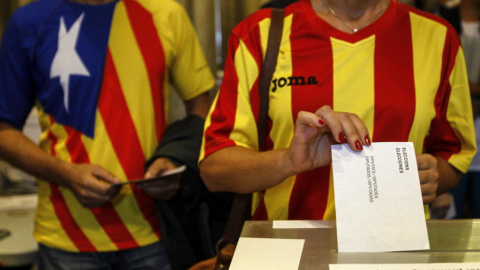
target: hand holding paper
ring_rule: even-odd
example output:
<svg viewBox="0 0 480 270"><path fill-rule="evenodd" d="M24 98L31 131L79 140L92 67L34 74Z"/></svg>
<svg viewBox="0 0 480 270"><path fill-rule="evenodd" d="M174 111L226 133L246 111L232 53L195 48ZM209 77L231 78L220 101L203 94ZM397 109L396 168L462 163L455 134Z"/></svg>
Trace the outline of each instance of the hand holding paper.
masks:
<svg viewBox="0 0 480 270"><path fill-rule="evenodd" d="M344 112L333 111L330 106L326 105L320 108L314 113L303 111L299 112L295 125L295 133L289 149L289 158L297 174L303 172L311 170L318 167L322 167L331 164L330 148L332 144L341 143L348 143L358 151L362 150L364 145L370 145L368 130L362 120L356 114Z"/></svg>
<svg viewBox="0 0 480 270"><path fill-rule="evenodd" d="M336 211L338 248L340 252L375 252L429 249L429 244L415 153L412 143L396 142L394 143L374 143L360 152L354 152L346 144L332 146L332 158Z"/></svg>
<svg viewBox="0 0 480 270"><path fill-rule="evenodd" d="M181 173L181 172L185 171L186 167L187 166L183 165L179 167L178 167L175 169L171 170L159 175L153 177L136 179L118 183L112 184L111 186L125 185L128 184L137 184L141 183L154 181L163 179L169 176Z"/></svg>

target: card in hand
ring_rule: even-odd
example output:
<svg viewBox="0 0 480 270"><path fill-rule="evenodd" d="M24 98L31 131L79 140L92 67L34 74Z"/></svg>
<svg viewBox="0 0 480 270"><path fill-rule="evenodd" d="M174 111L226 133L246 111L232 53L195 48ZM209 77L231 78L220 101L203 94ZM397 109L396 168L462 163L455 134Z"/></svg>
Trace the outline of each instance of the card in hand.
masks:
<svg viewBox="0 0 480 270"><path fill-rule="evenodd" d="M172 170L170 170L164 173L154 177L148 178L143 178L132 180L127 181L119 183L116 183L111 185L112 187L117 186L129 184L134 184L151 181L159 180L172 175L181 173L186 170L186 165L182 165Z"/></svg>

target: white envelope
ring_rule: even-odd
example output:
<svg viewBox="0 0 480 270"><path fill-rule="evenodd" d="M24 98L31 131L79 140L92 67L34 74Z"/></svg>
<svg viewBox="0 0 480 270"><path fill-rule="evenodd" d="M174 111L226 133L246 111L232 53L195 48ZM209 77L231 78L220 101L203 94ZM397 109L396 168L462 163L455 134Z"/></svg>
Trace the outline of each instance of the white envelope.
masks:
<svg viewBox="0 0 480 270"><path fill-rule="evenodd" d="M364 150L360 152L353 152L347 144L332 146L332 159L336 213L337 239L339 252L379 252L429 249L429 243L415 153L413 144L408 142L387 142L385 143L374 143L370 146L364 146Z"/></svg>

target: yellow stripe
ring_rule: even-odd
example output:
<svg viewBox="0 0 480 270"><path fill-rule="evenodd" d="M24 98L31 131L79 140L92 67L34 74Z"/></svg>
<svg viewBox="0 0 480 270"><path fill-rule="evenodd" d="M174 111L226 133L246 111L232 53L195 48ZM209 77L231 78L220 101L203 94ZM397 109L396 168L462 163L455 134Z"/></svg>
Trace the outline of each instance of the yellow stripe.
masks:
<svg viewBox="0 0 480 270"><path fill-rule="evenodd" d="M35 217L34 237L37 242L52 246L57 245L61 243L62 247L68 250L74 251L78 251L73 243L62 228L62 226L57 218L49 197L51 192L49 183L40 179L37 179L38 187L38 205ZM40 138L40 147L50 154L52 154L50 148L52 143L48 137L48 133L50 129L51 124L49 115L44 112L42 107L37 103L37 108L39 116L39 121L42 131Z"/></svg>
<svg viewBox="0 0 480 270"><path fill-rule="evenodd" d="M219 93L218 91L215 97L209 110L209 112L208 116L205 120L204 129L204 135L206 130L210 125L211 123L211 117L210 117L212 113L216 107L218 100ZM200 162L204 159L205 155L205 136L202 136L202 145L200 150L199 161Z"/></svg>
<svg viewBox="0 0 480 270"><path fill-rule="evenodd" d="M112 23L112 29L110 34L109 47L119 79L121 87L127 103L128 108L138 134L143 134L139 137L141 146L144 154L149 156L155 148L157 144L155 135L154 110L152 102L152 97L148 74L142 55L137 43L126 12L125 6L123 2L119 2L116 7ZM138 86L144 84L142 88Z"/></svg>
<svg viewBox="0 0 480 270"><path fill-rule="evenodd" d="M233 130L230 135L230 139L234 141L239 145L253 149L258 149L257 134L255 119L251 108L249 95L253 85L259 74L258 68L254 58L250 53L244 42L240 42L239 46L235 53L234 60L235 68L237 72L239 80L237 90L238 88L235 122Z"/></svg>
<svg viewBox="0 0 480 270"><path fill-rule="evenodd" d="M460 49L455 59L456 64L449 79L451 85L456 86L452 89L452 93L464 93L462 94L451 95L447 111L447 118L450 124L456 132L455 133L461 142L462 148L460 152L454 155L448 160L451 164L464 173L466 172L470 164L472 158L475 154L477 150L476 148L475 131L472 124L473 122L473 114L471 106L465 106L465 104L470 104L469 86L463 51ZM457 132L459 131L463 131L463 133Z"/></svg>
<svg viewBox="0 0 480 270"><path fill-rule="evenodd" d="M36 241L49 246L57 246L60 244L63 249L71 251L78 251L78 250L62 228L62 226L54 214L55 212L49 198L50 192L49 183L38 179L39 190L38 193L38 205L35 217L35 224L34 237Z"/></svg>
<svg viewBox="0 0 480 270"><path fill-rule="evenodd" d="M421 153L423 149L423 143L428 131L422 123L430 123L435 116L434 100L440 83L441 71L441 62L437 60L442 58L446 33L446 27L416 14L410 13L411 24L412 28L412 45L413 51L414 73L416 93L415 100L415 118L409 136L409 141L413 142L416 152Z"/></svg>
<svg viewBox="0 0 480 270"><path fill-rule="evenodd" d="M280 91L273 92L269 90L270 96L270 110L269 114L272 119L273 124L270 136L274 145L274 149L278 149L288 147L293 137L294 123L292 113L291 102L292 98L291 93L291 87L287 85ZM267 211L268 217L271 220L275 219L280 220L288 218L288 209L291 193L295 183L295 177L290 177L278 185L266 191L264 195L264 200ZM277 66L273 78L286 77L292 76L291 47L289 39L292 21L292 14L285 18L280 50L284 52L279 54L277 61ZM268 30L271 20L265 20L260 25L260 29L263 46L267 46ZM291 130L290 134L285 134L284 130ZM264 47L264 51L267 49Z"/></svg>
<svg viewBox="0 0 480 270"><path fill-rule="evenodd" d="M427 204L425 205L424 206L424 211L426 220L429 220L431 218L430 214L429 205Z"/></svg>
<svg viewBox="0 0 480 270"><path fill-rule="evenodd" d="M333 110L340 111L355 113L363 120L370 134L373 134L374 124L374 105L375 100L374 77L374 62L375 36L372 36L354 44L331 38L333 57L334 72L333 85ZM324 219L335 219L335 207L332 170L329 181L329 189L327 201L327 207L324 214ZM346 81L344 78L350 78Z"/></svg>
<svg viewBox="0 0 480 270"><path fill-rule="evenodd" d="M48 133L50 129L50 124L51 126L49 115L44 112L43 108L39 102L36 103L36 108L38 113L39 123L41 130L41 132L39 140L39 146L45 151L49 153L50 153L51 142L49 138L48 137Z"/></svg>
<svg viewBox="0 0 480 270"><path fill-rule="evenodd" d="M57 123L53 123L51 126L51 131L53 135L57 138L57 141L54 147L54 150L57 158L61 160L70 162L71 160L71 156L70 158L69 152L66 146L66 141L68 137L67 133L64 128L63 125L61 125Z"/></svg>
<svg viewBox="0 0 480 270"><path fill-rule="evenodd" d="M334 90L333 99L333 110L340 111L355 113L363 120L370 133L373 134L374 110L373 106L374 102L374 63L375 35L354 44L331 38L333 52L334 78L333 86ZM343 78L349 78L347 81Z"/></svg>
<svg viewBox="0 0 480 270"><path fill-rule="evenodd" d="M122 188L121 192L112 202L113 206L127 228L137 241L141 245L149 244L158 240L158 238L150 228L150 224L144 219L140 208L137 203L130 186L128 184ZM96 138L93 142L86 137L82 137L84 144L89 147L87 149L91 162L106 168L117 177L125 181L126 176L117 158L111 155L115 152L106 132L105 126L99 112L97 112L95 135L93 136Z"/></svg>

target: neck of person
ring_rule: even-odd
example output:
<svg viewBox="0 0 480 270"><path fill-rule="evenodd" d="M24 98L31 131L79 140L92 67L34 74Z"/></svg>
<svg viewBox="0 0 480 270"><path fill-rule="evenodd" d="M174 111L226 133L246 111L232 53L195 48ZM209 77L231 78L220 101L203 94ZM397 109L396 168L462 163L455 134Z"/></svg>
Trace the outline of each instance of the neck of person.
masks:
<svg viewBox="0 0 480 270"><path fill-rule="evenodd" d="M81 4L92 5L101 5L109 3L114 1L116 0L68 0L68 1L77 3Z"/></svg>
<svg viewBox="0 0 480 270"><path fill-rule="evenodd" d="M339 30L349 33L355 32L369 25L378 19L386 10L390 4L390 0L312 0L312 6L319 17L320 17L328 23Z"/></svg>

